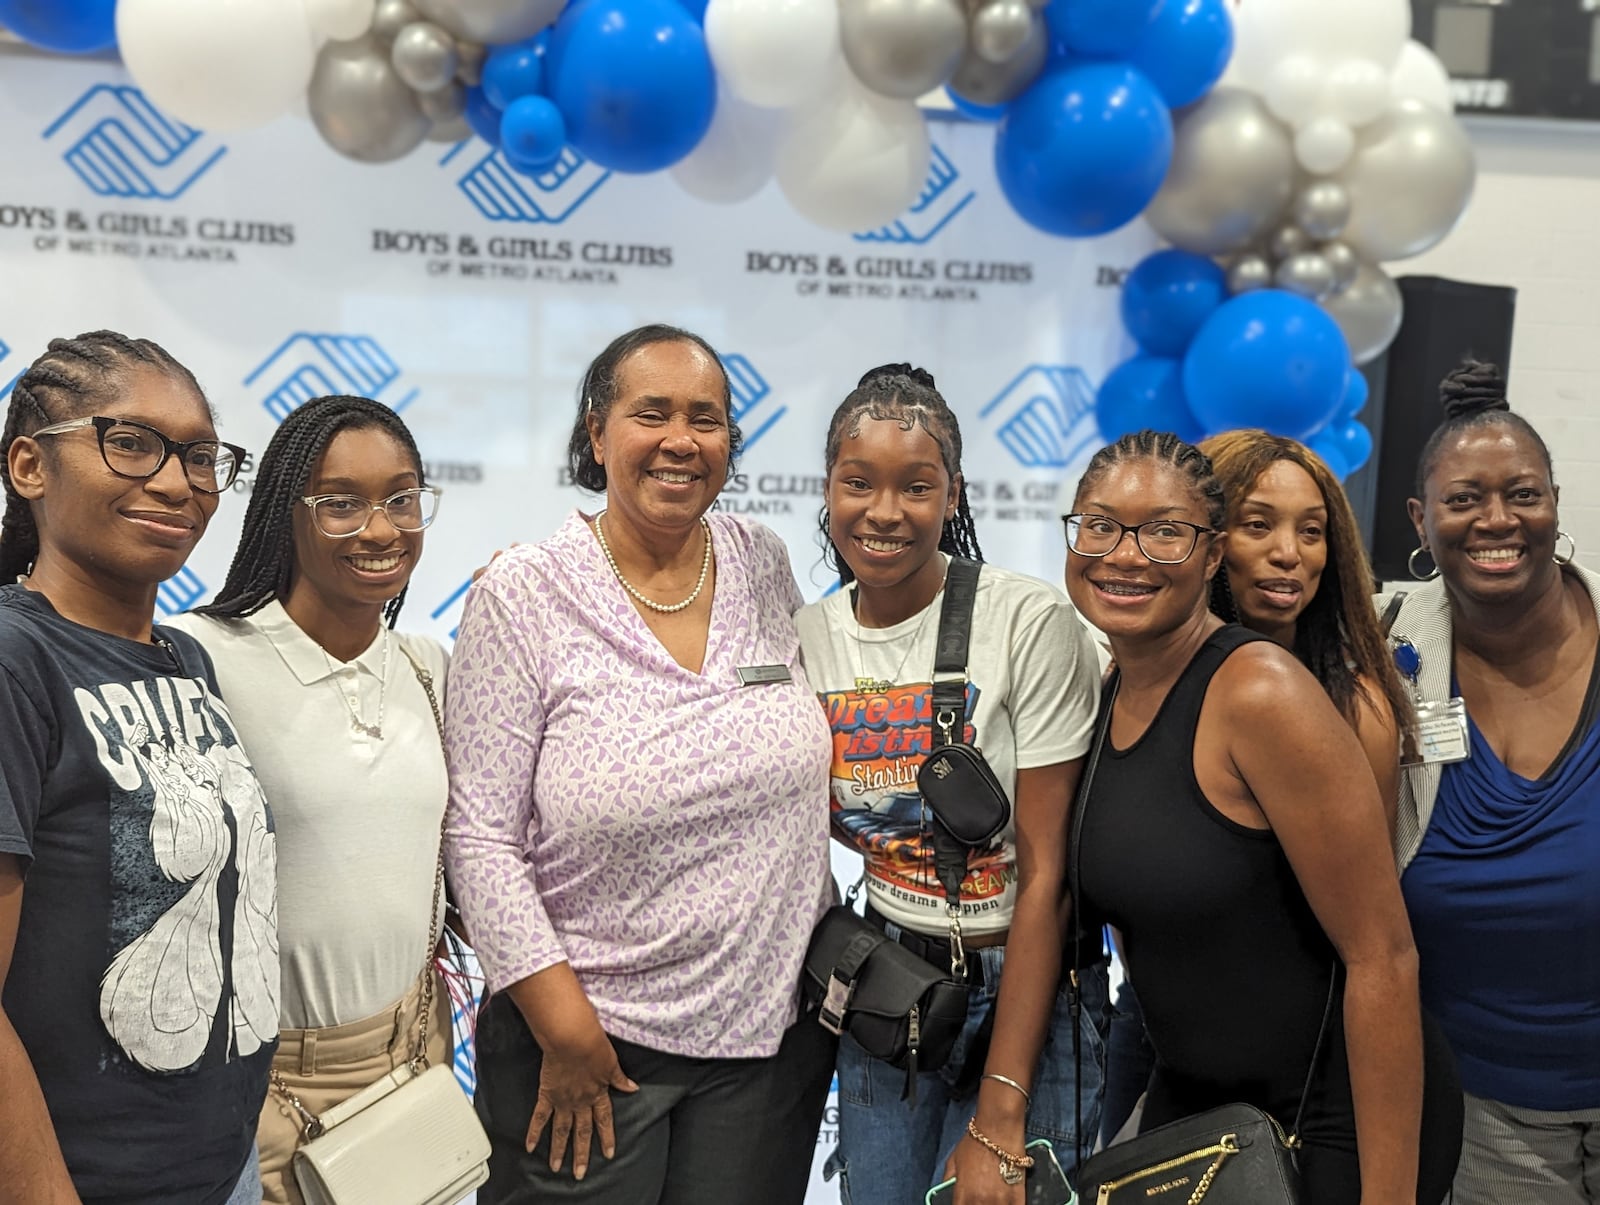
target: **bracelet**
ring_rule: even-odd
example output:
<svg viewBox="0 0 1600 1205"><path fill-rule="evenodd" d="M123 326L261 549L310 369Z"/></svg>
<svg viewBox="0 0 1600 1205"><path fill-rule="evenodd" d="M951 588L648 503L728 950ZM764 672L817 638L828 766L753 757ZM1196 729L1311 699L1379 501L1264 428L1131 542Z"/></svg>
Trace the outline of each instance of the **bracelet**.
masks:
<svg viewBox="0 0 1600 1205"><path fill-rule="evenodd" d="M1024 1179L1025 1170L1034 1166L1034 1157L1025 1153L1016 1156L1002 1148L977 1128L974 1120L969 1120L967 1126L968 1134L998 1158L999 1166L999 1173L1003 1181L1010 1186L1019 1183Z"/></svg>
<svg viewBox="0 0 1600 1205"><path fill-rule="evenodd" d="M980 1078L984 1080L993 1080L1014 1089L1024 1097L1026 1107L1031 1105L1031 1096L1028 1090L1016 1081L1004 1075L996 1073L985 1073Z"/></svg>

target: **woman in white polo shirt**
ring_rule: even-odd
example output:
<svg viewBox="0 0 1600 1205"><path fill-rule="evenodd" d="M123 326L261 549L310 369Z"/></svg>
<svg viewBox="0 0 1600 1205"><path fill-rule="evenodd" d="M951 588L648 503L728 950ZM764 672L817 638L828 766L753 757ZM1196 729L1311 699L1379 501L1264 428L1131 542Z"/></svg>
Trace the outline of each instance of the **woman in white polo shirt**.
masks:
<svg viewBox="0 0 1600 1205"><path fill-rule="evenodd" d="M258 1132L266 1201L300 1203L289 1164L306 1122L292 1100L317 1115L411 1058L424 1010L418 974L438 923L432 903L447 786L441 745L422 673L442 701L447 656L433 639L391 631L437 504L410 432L389 408L364 398L326 397L310 401L286 418L262 456L237 553L217 600L172 622L204 644L273 811L279 852L279 924L282 970L282 1038ZM449 999L436 983L426 1021L430 1062L449 1059Z"/></svg>

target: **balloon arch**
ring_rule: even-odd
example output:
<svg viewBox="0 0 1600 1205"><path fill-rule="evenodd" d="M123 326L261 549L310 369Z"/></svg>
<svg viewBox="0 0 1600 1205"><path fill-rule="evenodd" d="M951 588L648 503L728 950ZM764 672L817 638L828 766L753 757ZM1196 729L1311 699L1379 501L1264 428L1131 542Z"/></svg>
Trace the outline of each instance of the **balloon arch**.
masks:
<svg viewBox="0 0 1600 1205"><path fill-rule="evenodd" d="M991 0L49 0L0 0L0 22L24 40L62 54L117 50L150 101L195 127L226 132L265 123L304 103L320 135L338 153L371 164L403 157L426 141L456 142L475 134L498 148L513 169L536 177L556 168L569 147L610 171L670 173L681 188L708 203L738 203L774 181L793 208L819 227L848 232L889 223L916 201L932 156L922 102L938 89L964 118L994 124L997 177L1014 211L1043 233L1075 239L1103 234L1142 216L1173 246L1140 262L1126 281L1121 312L1139 351L1105 379L1097 405L1105 438L1150 425L1196 437L1238 426L1259 426L1309 442L1341 477L1363 464L1373 441L1356 417L1367 396L1358 367L1384 352L1401 324L1401 295L1380 264L1422 253L1449 233L1470 200L1476 167L1440 62L1410 35L1409 0Z"/></svg>

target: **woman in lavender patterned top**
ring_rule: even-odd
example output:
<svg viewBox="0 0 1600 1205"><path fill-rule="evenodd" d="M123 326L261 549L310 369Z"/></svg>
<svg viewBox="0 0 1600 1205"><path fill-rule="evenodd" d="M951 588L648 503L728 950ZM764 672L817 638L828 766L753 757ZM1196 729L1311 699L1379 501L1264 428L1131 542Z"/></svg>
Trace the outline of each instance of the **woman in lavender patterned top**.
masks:
<svg viewBox="0 0 1600 1205"><path fill-rule="evenodd" d="M569 452L577 484L608 495L600 515L575 514L548 540L501 555L470 593L454 656L447 720L451 796L446 851L451 878L493 992L478 1022L478 1110L495 1145L484 1204L556 1200L629 1204L802 1202L834 1056L829 1034L797 1010L800 967L811 929L832 894L828 852L829 730L802 671L792 615L802 603L781 541L762 526L710 511L739 446L727 377L711 347L686 331L651 325L618 337L588 368Z"/></svg>

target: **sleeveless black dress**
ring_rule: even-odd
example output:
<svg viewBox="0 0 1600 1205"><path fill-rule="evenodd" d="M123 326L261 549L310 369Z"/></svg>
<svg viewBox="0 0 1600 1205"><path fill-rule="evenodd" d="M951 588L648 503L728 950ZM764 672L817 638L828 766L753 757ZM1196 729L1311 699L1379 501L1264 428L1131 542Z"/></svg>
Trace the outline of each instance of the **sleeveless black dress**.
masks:
<svg viewBox="0 0 1600 1205"><path fill-rule="evenodd" d="M1359 1205L1360 1189L1354 1116L1344 1035L1342 969L1274 833L1230 821L1204 797L1193 770L1194 738L1209 682L1229 654L1261 636L1231 624L1212 634L1183 672L1141 739L1119 751L1106 739L1085 808L1078 860L1084 911L1119 928L1157 1059L1143 1114L1143 1130L1237 1100L1253 1104L1292 1127L1331 990L1334 997L1328 1036L1314 1072L1301 1128L1302 1199L1308 1205ZM1437 1205L1449 1190L1461 1147L1462 1097L1452 1057L1435 1025L1423 1018L1425 1087L1418 1205ZM1108 684L1102 707L1111 706L1114 682Z"/></svg>

